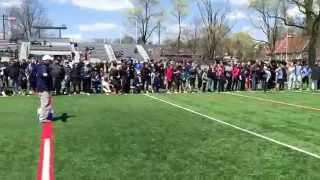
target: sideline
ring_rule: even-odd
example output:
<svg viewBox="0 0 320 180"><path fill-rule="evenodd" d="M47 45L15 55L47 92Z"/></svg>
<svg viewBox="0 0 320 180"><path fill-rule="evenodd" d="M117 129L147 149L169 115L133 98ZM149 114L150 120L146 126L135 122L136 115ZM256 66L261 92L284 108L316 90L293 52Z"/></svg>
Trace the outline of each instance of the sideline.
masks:
<svg viewBox="0 0 320 180"><path fill-rule="evenodd" d="M157 97L156 97L149 95L144 95L146 96L153 99L170 105L175 107L189 112L206 118L219 123L233 128L249 134L260 138L268 141L285 147L292 150L297 151L304 154L315 158L320 160L320 155L307 151L295 146L287 144L283 142L268 137L254 132L237 126L209 116L187 108L181 106L168 101L166 101Z"/></svg>

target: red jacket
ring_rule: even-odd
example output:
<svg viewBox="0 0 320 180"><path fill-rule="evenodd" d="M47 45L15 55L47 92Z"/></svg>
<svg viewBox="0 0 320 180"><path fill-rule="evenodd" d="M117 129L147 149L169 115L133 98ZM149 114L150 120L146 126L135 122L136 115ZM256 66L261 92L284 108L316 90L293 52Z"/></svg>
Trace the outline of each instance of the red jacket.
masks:
<svg viewBox="0 0 320 180"><path fill-rule="evenodd" d="M234 68L233 66L232 75L233 78L238 78L240 76L240 72L241 72L239 67L235 66Z"/></svg>
<svg viewBox="0 0 320 180"><path fill-rule="evenodd" d="M174 70L172 66L168 67L166 71L166 75L167 81L173 81Z"/></svg>
<svg viewBox="0 0 320 180"><path fill-rule="evenodd" d="M219 77L219 78L224 76L224 68L222 67L217 67L216 70L216 76Z"/></svg>

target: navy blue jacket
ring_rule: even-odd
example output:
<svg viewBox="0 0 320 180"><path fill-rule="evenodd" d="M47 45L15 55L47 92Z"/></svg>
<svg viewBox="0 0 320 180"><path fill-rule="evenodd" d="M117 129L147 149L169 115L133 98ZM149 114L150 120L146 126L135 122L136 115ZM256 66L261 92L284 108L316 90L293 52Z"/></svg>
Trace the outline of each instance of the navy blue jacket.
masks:
<svg viewBox="0 0 320 180"><path fill-rule="evenodd" d="M37 91L39 92L43 92L45 91L50 92L52 89L52 79L50 75L48 66L44 64L38 64L36 67Z"/></svg>

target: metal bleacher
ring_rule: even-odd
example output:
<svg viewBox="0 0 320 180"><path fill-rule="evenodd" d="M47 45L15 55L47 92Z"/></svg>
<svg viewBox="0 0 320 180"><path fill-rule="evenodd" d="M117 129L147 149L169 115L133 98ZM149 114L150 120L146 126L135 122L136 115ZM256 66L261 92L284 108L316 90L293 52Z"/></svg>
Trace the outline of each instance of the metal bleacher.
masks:
<svg viewBox="0 0 320 180"><path fill-rule="evenodd" d="M18 48L16 43L10 43L9 40L0 40L0 57L14 57L15 55L15 53L17 49Z"/></svg>
<svg viewBox="0 0 320 180"><path fill-rule="evenodd" d="M119 52L121 52L122 56L122 58L132 58L138 60L143 61L143 58L139 53L137 49L135 44L112 44L113 51L117 54Z"/></svg>
<svg viewBox="0 0 320 180"><path fill-rule="evenodd" d="M78 43L78 48L81 52L85 52L86 48L93 49L91 56L91 58L94 58L99 59L103 61L109 61L108 56L106 51L105 46L104 44L96 43L84 42L80 42L82 43Z"/></svg>

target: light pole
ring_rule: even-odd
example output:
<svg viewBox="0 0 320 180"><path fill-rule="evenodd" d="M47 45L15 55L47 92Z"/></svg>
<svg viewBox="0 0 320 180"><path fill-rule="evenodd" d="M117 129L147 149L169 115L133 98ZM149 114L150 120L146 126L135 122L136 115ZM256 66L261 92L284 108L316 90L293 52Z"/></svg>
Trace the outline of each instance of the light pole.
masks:
<svg viewBox="0 0 320 180"><path fill-rule="evenodd" d="M3 14L2 17L1 21L2 19L3 28L3 40L7 39L6 38L5 22L6 21L14 21L17 19L14 17L10 17L7 15Z"/></svg>

